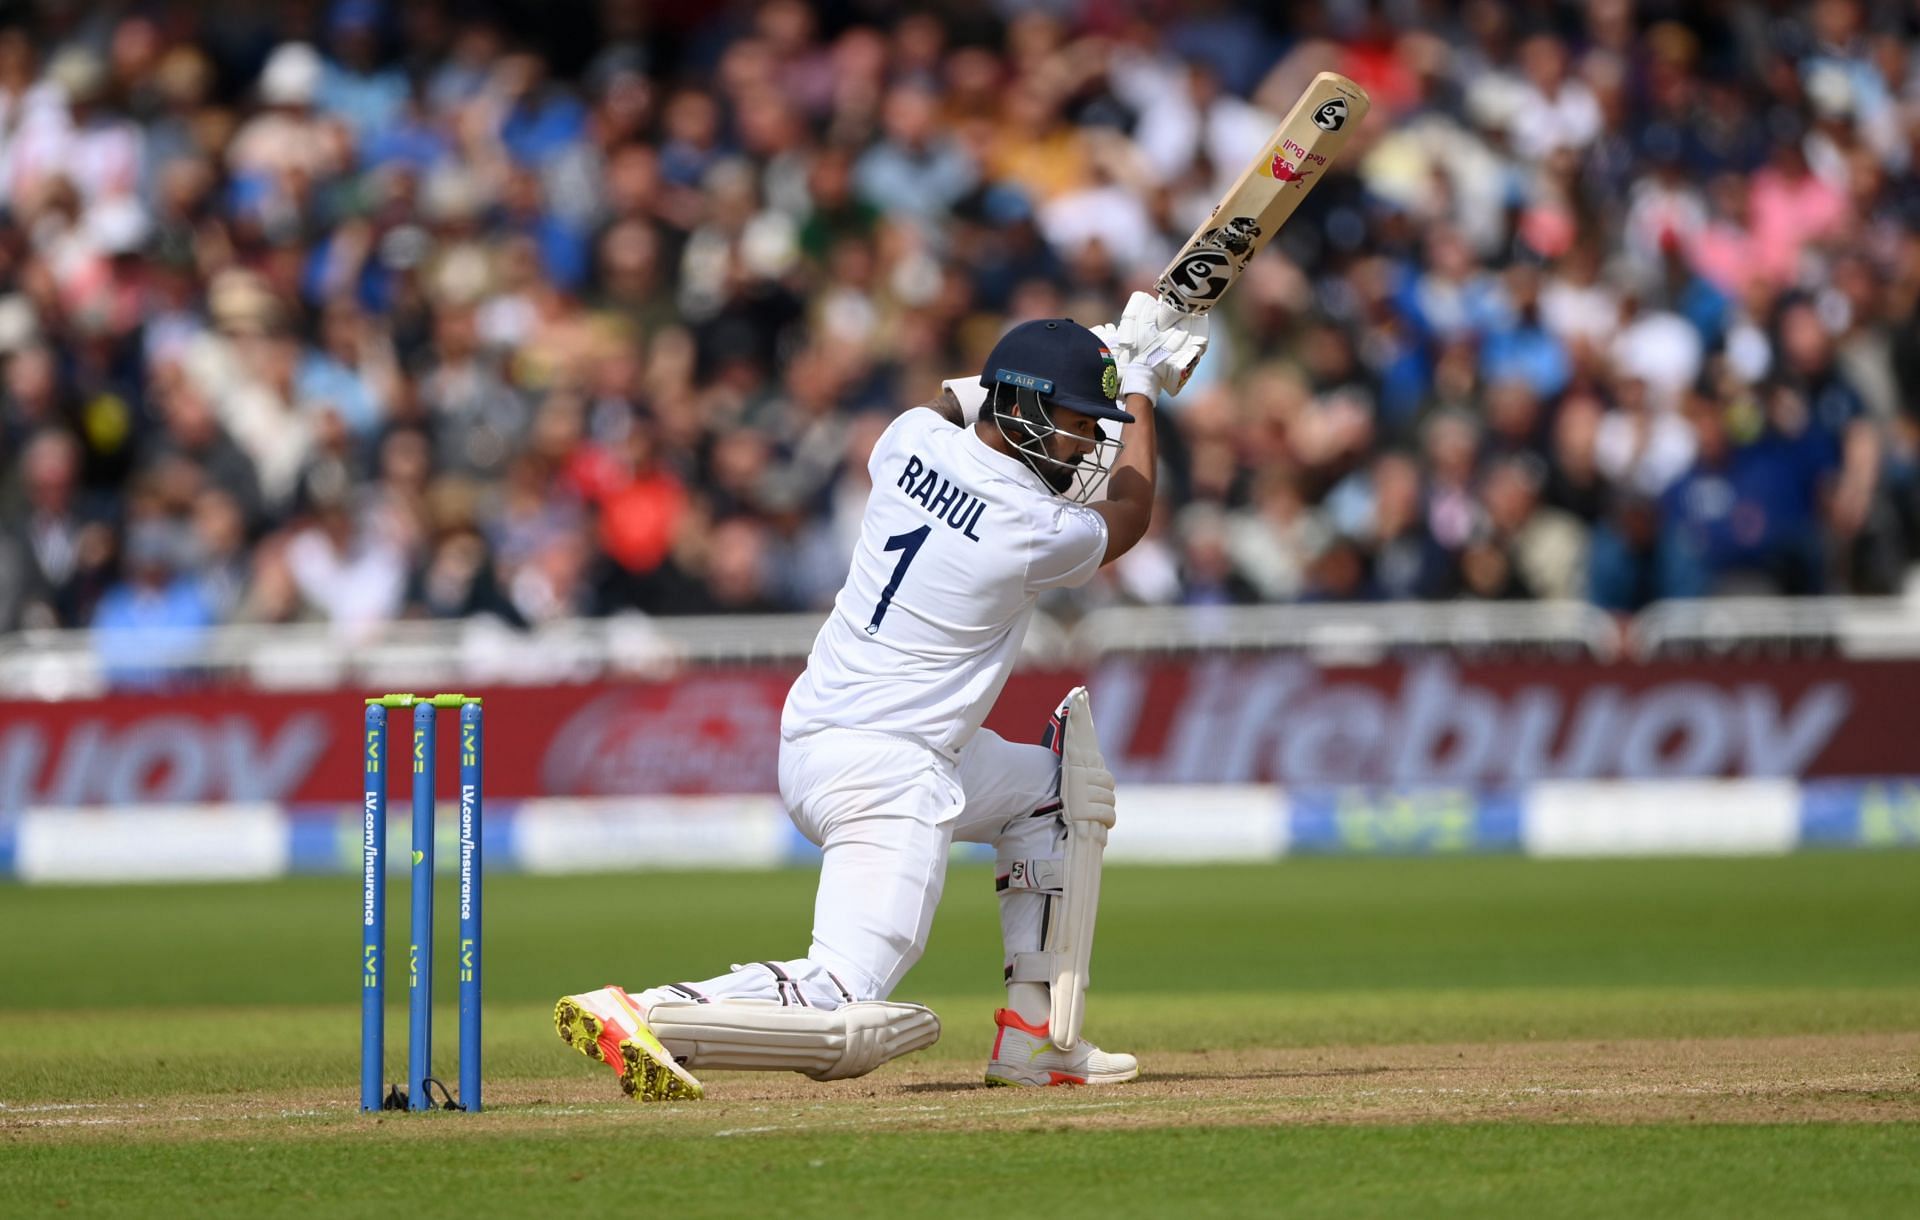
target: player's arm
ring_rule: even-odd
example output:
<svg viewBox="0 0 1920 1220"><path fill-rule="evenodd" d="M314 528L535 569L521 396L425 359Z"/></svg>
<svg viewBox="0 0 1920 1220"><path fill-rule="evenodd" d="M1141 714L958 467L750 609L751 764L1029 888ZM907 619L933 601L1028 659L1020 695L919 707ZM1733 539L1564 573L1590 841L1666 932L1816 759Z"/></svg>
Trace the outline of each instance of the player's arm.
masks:
<svg viewBox="0 0 1920 1220"><path fill-rule="evenodd" d="M1123 393L1122 405L1136 420L1122 428L1123 451L1108 478L1106 499L1090 506L1107 522L1108 541L1102 564L1112 563L1136 545L1148 530L1157 494L1157 444L1153 397L1143 393Z"/></svg>
<svg viewBox="0 0 1920 1220"><path fill-rule="evenodd" d="M943 381L941 393L933 400L920 406L935 411L943 419L958 427L971 427L977 423L982 413L987 396L987 389L975 377L963 377Z"/></svg>
<svg viewBox="0 0 1920 1220"><path fill-rule="evenodd" d="M1157 442L1154 406L1160 393L1178 394L1208 346L1208 318L1175 309L1144 293L1134 293L1117 324L1095 328L1121 365L1121 404L1136 420L1122 430L1123 451L1109 476L1107 499L1092 506L1105 519L1108 529L1108 545L1102 563L1111 563L1132 548L1146 534L1157 495Z"/></svg>
<svg viewBox="0 0 1920 1220"><path fill-rule="evenodd" d="M943 419L957 427L966 427L961 404L951 389L944 388L934 399L918 405L922 409L932 410Z"/></svg>

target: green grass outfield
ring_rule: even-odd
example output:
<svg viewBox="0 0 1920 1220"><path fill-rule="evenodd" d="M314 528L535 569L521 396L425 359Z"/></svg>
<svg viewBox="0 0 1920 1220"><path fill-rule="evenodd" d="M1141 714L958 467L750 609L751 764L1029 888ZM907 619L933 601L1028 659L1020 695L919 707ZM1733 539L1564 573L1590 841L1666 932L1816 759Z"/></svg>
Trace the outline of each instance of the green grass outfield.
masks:
<svg viewBox="0 0 1920 1220"><path fill-rule="evenodd" d="M1164 1214L1595 1215L1908 1214L1920 1184L1920 1059L1888 1061L1920 1032L1920 854L1809 854L1777 859L1540 862L1520 859L1300 860L1265 866L1110 870L1106 887L1089 1032L1141 1055L1150 1079L1134 1089L1009 1094L972 1087L987 1049L999 964L997 915L985 869L955 868L929 953L900 992L941 1011L946 1037L918 1060L812 1093L712 1078L713 1104L638 1108L552 1037L551 1002L565 990L705 976L735 961L803 953L813 877L802 872L490 879L487 892L487 1114L361 1117L357 1100L357 880L348 877L209 887L0 888L0 1184L9 1214L373 1212L469 1216L545 1212L558 1205L671 1206L676 1215ZM438 1075L454 1077L451 950L443 945ZM389 1076L404 1062L404 974L390 975ZM405 962L405 886L389 891L390 962ZM1438 1076L1456 1058L1479 1074ZM1590 1089L1588 1072L1626 1065Z"/></svg>

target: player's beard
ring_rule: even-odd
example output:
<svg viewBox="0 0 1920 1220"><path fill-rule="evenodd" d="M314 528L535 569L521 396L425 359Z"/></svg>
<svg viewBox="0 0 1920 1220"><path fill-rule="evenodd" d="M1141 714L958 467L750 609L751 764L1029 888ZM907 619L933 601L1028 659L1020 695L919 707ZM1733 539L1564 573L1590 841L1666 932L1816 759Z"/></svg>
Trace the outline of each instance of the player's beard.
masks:
<svg viewBox="0 0 1920 1220"><path fill-rule="evenodd" d="M1083 455L1077 451L1070 459L1057 459L1048 455L1044 469L1039 472L1055 494L1064 495L1070 490L1079 473L1078 469Z"/></svg>
<svg viewBox="0 0 1920 1220"><path fill-rule="evenodd" d="M1027 392L1015 392L1016 411L1008 412L999 396L1001 387L996 387L983 410L983 419L990 410L1002 436L1014 449L1022 460L1057 495L1068 496L1080 474L1079 466L1086 451L1076 447L1071 456L1065 459L1055 457L1048 446L1050 438L1066 435L1053 424L1048 412L1037 397ZM1022 434L1017 438L1011 434L1010 428Z"/></svg>

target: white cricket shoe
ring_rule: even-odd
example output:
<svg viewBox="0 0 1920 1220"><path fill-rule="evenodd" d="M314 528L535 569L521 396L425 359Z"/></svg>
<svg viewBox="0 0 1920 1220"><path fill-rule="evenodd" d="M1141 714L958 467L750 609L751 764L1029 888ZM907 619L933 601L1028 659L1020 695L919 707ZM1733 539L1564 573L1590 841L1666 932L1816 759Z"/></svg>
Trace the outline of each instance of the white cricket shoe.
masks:
<svg viewBox="0 0 1920 1220"><path fill-rule="evenodd" d="M562 997L555 1007L555 1028L561 1040L585 1056L603 1062L617 1073L624 1093L637 1101L671 1101L700 1099L705 1094L701 1083L674 1059L651 1030L640 1007L623 988L611 985L599 990Z"/></svg>
<svg viewBox="0 0 1920 1220"><path fill-rule="evenodd" d="M986 1085L1046 1087L1065 1085L1095 1085L1125 1083L1139 1076L1138 1061L1130 1054L1104 1052L1083 1038L1072 1051L1062 1051L1052 1042L1048 1026L1027 1024L1014 1010L1002 1008L995 1012L997 1032L992 1055L985 1073Z"/></svg>

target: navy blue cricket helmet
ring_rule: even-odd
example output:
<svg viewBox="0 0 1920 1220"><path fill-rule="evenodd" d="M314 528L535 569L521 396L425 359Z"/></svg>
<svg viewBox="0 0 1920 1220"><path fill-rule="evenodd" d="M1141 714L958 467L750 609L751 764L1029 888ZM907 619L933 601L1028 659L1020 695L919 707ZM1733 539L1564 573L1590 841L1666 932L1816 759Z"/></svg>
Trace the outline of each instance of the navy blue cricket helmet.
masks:
<svg viewBox="0 0 1920 1220"><path fill-rule="evenodd" d="M998 383L1034 391L1048 404L1065 407L1094 417L1132 423L1135 418L1119 406L1119 374L1113 355L1095 333L1067 318L1032 320L1012 328L992 349L983 367L980 384L991 391Z"/></svg>
<svg viewBox="0 0 1920 1220"><path fill-rule="evenodd" d="M1113 355L1096 334L1069 319L1042 319L1015 326L991 350L979 381L990 393L982 416L993 420L1016 453L1055 493L1085 504L1104 483L1124 445L1113 428L1097 424L1094 437L1073 437L1073 452L1065 458L1050 450L1050 437L1071 435L1056 425L1052 411L1061 407L1105 422L1134 423L1134 415L1118 406L1119 374Z"/></svg>

